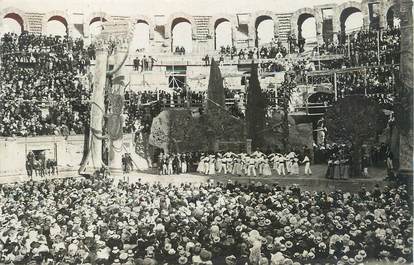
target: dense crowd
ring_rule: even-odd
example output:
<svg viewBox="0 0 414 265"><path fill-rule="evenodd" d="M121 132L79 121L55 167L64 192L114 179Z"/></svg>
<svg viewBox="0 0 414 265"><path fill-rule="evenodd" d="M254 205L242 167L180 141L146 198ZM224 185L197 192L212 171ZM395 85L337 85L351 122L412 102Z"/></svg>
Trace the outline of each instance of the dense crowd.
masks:
<svg viewBox="0 0 414 265"><path fill-rule="evenodd" d="M364 66L391 64L398 64L400 56L400 41L401 33L399 28L394 27L381 30L374 30L376 29L365 30L361 29L350 33L344 34L339 33L340 38L325 38L321 44L313 49L313 55L323 55L342 54L348 57L348 60L334 60L332 67L337 66L334 61L342 61L342 65L347 67ZM300 53L304 51L303 47L305 39L301 38L298 41L294 36L290 36L289 39L291 53L299 52Z"/></svg>
<svg viewBox="0 0 414 265"><path fill-rule="evenodd" d="M338 93L339 97L343 97L347 95L354 94L377 95L382 95L385 97L390 94L394 94L395 90L396 76L398 74L399 66L394 65L392 66L382 66L365 68L359 71L346 72L337 74L337 85Z"/></svg>
<svg viewBox="0 0 414 265"><path fill-rule="evenodd" d="M3 108L0 109L0 135L5 136L15 135L20 136L54 134L83 133L84 123L88 120L87 107L82 101L89 99L89 90L83 84L83 77L86 73L90 62L89 56L93 54L85 48L82 39L72 39L68 37L55 37L30 34L24 31L21 35L11 34L5 34L2 38L0 49L2 64L8 67L1 67L0 73L2 77L0 96Z"/></svg>
<svg viewBox="0 0 414 265"><path fill-rule="evenodd" d="M382 64L398 64L400 56L400 37L401 33L399 28L394 28L381 31L374 31L376 30L366 31L362 30L350 35L349 42L350 57L353 66L366 66Z"/></svg>
<svg viewBox="0 0 414 265"><path fill-rule="evenodd" d="M261 59L279 59L284 58L287 54L287 49L283 46L281 42L276 41L272 40L272 42L266 45L264 45L259 48L242 48L238 49L234 46L230 47L229 45L225 47L223 46L220 47L219 56L219 62L223 62L225 59L230 58L231 60L236 58L239 60L256 59L260 58ZM207 55L203 60L209 63L211 58Z"/></svg>
<svg viewBox="0 0 414 265"><path fill-rule="evenodd" d="M90 90L86 75L91 60L95 58L93 45L86 47L81 39L74 39L67 37L37 35L25 32L20 35L5 33L0 44L1 62L8 67L1 67L0 73L2 77L0 101L4 107L0 109L0 136L21 136L82 134L89 120L90 98ZM379 31L357 31L336 43L327 41L320 47L319 52L325 54L337 53L338 50L350 50L349 60L326 60L317 63L308 58L294 60L286 57L287 51L280 42L274 41L258 48L243 49L227 46L220 49L220 62L229 56L241 59L262 58L276 59L261 62L259 72L295 71L298 83L304 83L306 74L317 69L320 64L324 69L341 68L371 65L359 70L344 72L337 75L338 99L353 94L363 94L376 100L389 109L392 105L396 77L400 67L390 64L399 64L400 29L395 28ZM157 92L130 92L125 108L125 132L135 132L138 127L134 125L142 116L143 109L139 105L157 101L164 107L181 107L188 103L201 106L206 97L203 91L194 91L184 88L175 88L168 92L161 90ZM136 57L134 61L134 69L138 71L152 70L156 59L150 56ZM234 116L243 117L241 104L228 105L228 109ZM244 96L239 94L232 97L225 96L239 103L237 99ZM273 96L268 101L273 105L277 104ZM177 49L181 54L182 46Z"/></svg>
<svg viewBox="0 0 414 265"><path fill-rule="evenodd" d="M0 111L0 136L10 136L67 135L83 134L86 126L89 122L90 98L89 78L87 72L91 60L96 59L93 45L86 47L81 39L73 39L69 37L36 35L24 32L20 35L9 33L4 35L0 44L1 62L8 67L1 67L0 72L2 79L0 94L0 101L3 107ZM129 132L134 132L138 129L137 122L143 118L143 110L138 108L138 104L128 100L140 99L139 103L147 103L155 99L148 93L139 94L131 92L126 96L127 102L125 109L125 122L124 131ZM147 61L141 59L140 69L148 70L152 69L153 58L149 57ZM167 97L167 93L162 93L161 98Z"/></svg>
<svg viewBox="0 0 414 265"><path fill-rule="evenodd" d="M274 265L291 264L352 264L385 263L410 264L412 260L412 217L409 207L409 197L405 186L366 189L362 188L354 193L339 190L332 192L311 192L302 190L296 185L285 187L278 185L226 183L218 183L169 185L119 182L116 186L111 179L97 178L90 179L78 178L69 178L34 182L27 182L1 185L0 196L1 245L0 262L6 264L152 264L202 264L221 265L270 264Z"/></svg>
<svg viewBox="0 0 414 265"><path fill-rule="evenodd" d="M323 44L318 47L313 49L313 55L318 56L340 54L346 54L346 46L332 39L333 40L327 40L322 43Z"/></svg>

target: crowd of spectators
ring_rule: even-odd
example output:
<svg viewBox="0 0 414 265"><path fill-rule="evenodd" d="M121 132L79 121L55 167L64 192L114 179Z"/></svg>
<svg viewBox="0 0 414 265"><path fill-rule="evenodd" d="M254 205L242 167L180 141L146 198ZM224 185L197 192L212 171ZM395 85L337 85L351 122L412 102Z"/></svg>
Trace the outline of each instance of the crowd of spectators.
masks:
<svg viewBox="0 0 414 265"><path fill-rule="evenodd" d="M398 64L400 55L400 37L401 33L399 28L388 29L379 31L373 30L368 31L362 30L350 35L349 44L350 57L352 66L367 66L383 64Z"/></svg>
<svg viewBox="0 0 414 265"><path fill-rule="evenodd" d="M7 66L0 69L2 80L0 94L0 100L4 107L0 111L0 136L30 136L50 134L66 135L83 133L89 118L89 109L90 89L85 84L86 74L91 61L95 58L93 45L86 47L81 39L74 39L67 37L37 35L25 32L20 35L10 33L3 36L0 46L2 64ZM324 69L341 68L381 64L381 66L364 68L360 70L338 73L337 80L338 98L353 94L364 94L387 106L392 105L395 80L399 70L398 66L388 66L399 62L400 29L394 28L380 31L357 31L337 44L327 42L318 49L322 53L335 53L345 47L350 50L350 60L331 60L316 64L310 59L291 60L286 57L287 51L281 43L275 41L259 48L237 50L235 47L222 47L220 51L221 59L235 56L240 59L263 58L275 58L275 60L261 63L260 72L295 71L299 83L307 73L316 70L320 64ZM164 91L157 93L145 91L129 96L133 100L138 100L138 105L157 101L162 105L172 107L183 106L191 100L191 104L201 104L205 99L205 92L186 91L186 89L178 88L169 93ZM127 132L134 131L134 119L141 117L140 111L130 108L133 103L125 107L126 125ZM134 70L139 71L152 70L155 61L153 57L134 58ZM230 110L241 117L241 108L234 105Z"/></svg>
<svg viewBox="0 0 414 265"><path fill-rule="evenodd" d="M328 41L324 41L320 46L313 49L313 54L317 56L319 55L321 56L326 55L345 54L346 54L346 46L336 41L330 40Z"/></svg>
<svg viewBox="0 0 414 265"><path fill-rule="evenodd" d="M81 101L89 99L90 92L83 84L83 77L86 73L90 63L90 56L94 54L85 48L82 40L65 37L36 35L24 32L20 35L12 34L5 34L2 38L0 49L2 64L8 66L0 68L0 74L2 78L0 93L0 100L3 106L0 110L0 136L31 136L49 134L72 134L83 133L84 126L88 119L87 106Z"/></svg>
<svg viewBox="0 0 414 265"><path fill-rule="evenodd" d="M256 59L260 58L261 59L278 59L283 58L288 54L287 49L283 46L281 42L272 41L270 44L264 45L259 48L242 48L238 50L235 46L229 47L231 46L224 47L223 45L220 49L220 61L230 57L230 59L238 58L239 60Z"/></svg>
<svg viewBox="0 0 414 265"><path fill-rule="evenodd" d="M340 73L337 74L337 83L338 95L341 97L351 94L381 95L385 96L394 93L395 87L395 77L398 73L400 67L396 65L391 66L386 66L370 67L364 68L358 71L355 71Z"/></svg>
<svg viewBox="0 0 414 265"><path fill-rule="evenodd" d="M0 100L3 106L0 110L0 136L12 136L67 135L83 134L86 126L89 122L90 108L90 88L84 83L88 83L87 71L91 60L95 60L95 53L93 45L86 47L81 39L73 39L69 37L38 35L24 32L20 35L8 33L3 36L0 47L1 63L8 67L1 67L0 72L2 79L0 94ZM126 94L127 103L125 107L125 123L124 128L125 132L135 132L139 128L138 124L144 117L143 110L137 107L142 104L157 100L156 94L131 92ZM137 70L152 70L153 60L151 56L146 60L142 59ZM159 95L161 99L169 97L168 93L164 92ZM151 122L146 119L145 127Z"/></svg>
<svg viewBox="0 0 414 265"><path fill-rule="evenodd" d="M254 264L352 264L385 263L410 264L412 260L412 216L410 210L409 197L405 186L374 188L370 191L363 188L355 192L346 192L339 190L332 192L309 192L296 185L285 187L276 184L204 183L199 185L191 184L168 185L120 182L115 186L113 180L104 178L68 178L33 182L27 182L1 185L0 199L1 243L0 262L7 264L153 264L211 264L215 265Z"/></svg>

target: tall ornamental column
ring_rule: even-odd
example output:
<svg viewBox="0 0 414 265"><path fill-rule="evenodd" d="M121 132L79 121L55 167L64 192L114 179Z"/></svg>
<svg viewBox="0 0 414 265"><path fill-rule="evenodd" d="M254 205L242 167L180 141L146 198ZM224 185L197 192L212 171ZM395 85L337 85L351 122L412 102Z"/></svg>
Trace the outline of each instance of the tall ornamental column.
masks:
<svg viewBox="0 0 414 265"><path fill-rule="evenodd" d="M86 161L85 173L93 174L103 166L102 155L103 121L105 113L104 97L105 93L106 76L108 55L109 43L107 39L101 37L94 42L96 57L93 79L93 90L91 98L90 131L90 136L88 158Z"/></svg>
<svg viewBox="0 0 414 265"><path fill-rule="evenodd" d="M125 75L125 71L123 66L128 54L128 50L129 46L127 40L118 44L115 49L115 65L119 67L119 70L114 73L112 77L113 83L111 90L110 100L111 108L111 113L109 114L115 127L113 131L108 125L108 132L110 137L109 142L109 168L112 176L122 175L122 156L126 151L123 145L123 128L124 124L123 115L124 103Z"/></svg>

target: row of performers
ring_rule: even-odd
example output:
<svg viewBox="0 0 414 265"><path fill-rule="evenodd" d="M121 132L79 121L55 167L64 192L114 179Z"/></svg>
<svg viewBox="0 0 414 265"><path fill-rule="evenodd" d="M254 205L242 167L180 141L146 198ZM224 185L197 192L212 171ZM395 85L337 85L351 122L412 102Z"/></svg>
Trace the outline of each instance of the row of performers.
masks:
<svg viewBox="0 0 414 265"><path fill-rule="evenodd" d="M202 155L198 164L197 172L202 173L207 175L224 174L255 176L259 175L264 176L271 176L273 171L280 175L286 175L290 174L295 175L299 175L299 164L305 164L305 175L311 175L312 173L310 166L310 158L306 154L302 162L299 160L298 155L293 152L285 155L277 153L266 155L258 151L257 151L250 155L243 153L238 154L230 153L226 153L222 155L218 153L214 155Z"/></svg>

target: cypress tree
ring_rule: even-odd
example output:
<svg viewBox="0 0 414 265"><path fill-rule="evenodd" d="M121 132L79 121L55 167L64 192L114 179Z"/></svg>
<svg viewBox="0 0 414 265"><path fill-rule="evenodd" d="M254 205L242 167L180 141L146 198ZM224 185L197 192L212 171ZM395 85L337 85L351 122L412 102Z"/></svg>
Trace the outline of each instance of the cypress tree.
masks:
<svg viewBox="0 0 414 265"><path fill-rule="evenodd" d="M247 98L247 108L246 113L248 137L252 140L252 148L255 149L264 147L264 135L263 133L265 124L266 102L260 86L260 83L258 77L258 72L257 65L252 63L250 79L248 87Z"/></svg>
<svg viewBox="0 0 414 265"><path fill-rule="evenodd" d="M210 70L209 82L207 94L209 100L207 100L207 111L218 107L216 104L224 108L225 106L225 96L224 92L223 81L219 67L217 63L213 58L212 60Z"/></svg>

